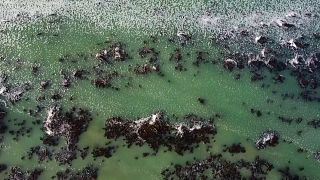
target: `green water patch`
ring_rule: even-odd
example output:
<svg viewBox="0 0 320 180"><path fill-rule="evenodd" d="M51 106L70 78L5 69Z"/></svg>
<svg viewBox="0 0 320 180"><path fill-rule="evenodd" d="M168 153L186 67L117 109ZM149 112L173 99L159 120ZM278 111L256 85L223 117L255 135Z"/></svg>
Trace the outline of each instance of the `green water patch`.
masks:
<svg viewBox="0 0 320 180"><path fill-rule="evenodd" d="M89 109L94 119L90 122L88 130L81 135L79 147L89 147L101 146L110 141L104 137L105 120L115 116L120 116L132 119L149 116L152 112L163 111L171 115L181 116L191 113L206 117L218 114L220 118L214 120L218 133L211 142L213 146L206 151L206 145L202 144L192 153L186 153L183 157L173 152L163 152L164 148L155 156L142 157L142 152L153 152L148 146L127 148L124 142L120 140L112 143L119 147L112 157L94 161L90 153L83 161L80 157L72 162L71 169L79 169L89 164L93 164L99 167L99 179L161 179L161 171L172 163L182 164L193 159L204 159L211 153L221 153L225 144L240 143L246 148L246 153L233 156L224 152L225 157L231 160L241 159L252 160L258 155L273 163L277 169L289 166L296 172L312 179L318 179L319 165L312 155L320 148L317 142L318 136L318 130L308 126L307 122L314 118L319 118L319 107L317 102L307 102L301 99L283 99L281 94L289 92L297 95L300 91L296 82L288 76L285 84L275 84L267 70L265 74L268 78L262 82L252 82L248 69L238 70L231 73L224 69L222 64L223 60L224 50L216 44L199 34L193 34L192 43L182 47L179 43L168 42L168 38L175 38L175 34L168 36L156 36L156 41L152 42L151 35L140 34L139 31L133 31L128 34L119 30L110 30L100 29L89 23L75 23L63 18L51 23L44 21L10 32L10 36L15 37L18 41L8 46L4 44L1 52L5 57L0 63L0 70L9 77L9 81L13 84L20 84L26 82L32 83L33 89L24 94L22 100L13 105L9 103L7 108L9 112L5 121L11 131L20 128L15 123L26 119L26 127L33 127L32 131L15 142L14 137L7 132L1 145L0 162L25 168L42 167L46 170L40 178L47 179L54 175L57 171L65 169L67 165L59 166L55 160L47 162L38 163L36 159L21 159L30 147L41 144L40 138L43 136L42 123L35 125L31 123L36 120L45 121L47 114L47 110L55 104L59 104L65 109L75 106ZM146 75L137 75L128 69L130 65L147 63L148 58L141 58L137 52L146 44L159 52L159 58L162 76L154 72ZM114 42L123 42L125 49L131 58L123 62L105 63L95 58L95 54ZM96 88L92 83L94 76L93 69L95 65L106 71L117 71L122 75L112 83L120 90L109 88ZM280 133L280 144L275 147L269 147L264 150L256 150L255 141L264 130L274 130ZM89 72L84 79L73 79L70 88L64 88L61 84L61 71L67 72L72 76L73 72L80 69L85 70ZM175 70L174 65L170 58L177 47L182 51L183 63L187 70L182 72ZM208 53L208 62L197 66L193 64L199 51ZM279 116L294 118L299 117L303 119L301 123L288 124L279 120ZM35 117L30 116L30 109L34 110L38 104L45 108ZM49 88L42 91L39 83L44 80L52 80ZM279 174L275 168L270 175L269 179L280 178ZM57 92L62 95L62 100L52 100L51 96ZM35 76L31 71L34 66L39 67L39 71ZM251 109L260 111L261 115L253 114ZM241 74L240 80L234 80L237 73ZM206 102L202 105L197 98L203 98ZM44 96L46 100L38 101L39 96ZM298 153L299 147L307 152ZM303 131L299 136L297 131ZM60 147L65 144L62 140ZM298 170L303 166L304 171ZM269 85L262 87L263 83Z"/></svg>

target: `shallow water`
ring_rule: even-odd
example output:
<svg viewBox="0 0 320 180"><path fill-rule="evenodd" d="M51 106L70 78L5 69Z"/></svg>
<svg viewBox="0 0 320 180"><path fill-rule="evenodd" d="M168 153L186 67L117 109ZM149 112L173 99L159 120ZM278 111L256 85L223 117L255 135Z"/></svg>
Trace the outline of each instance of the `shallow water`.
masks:
<svg viewBox="0 0 320 180"><path fill-rule="evenodd" d="M144 13L150 14L140 9L131 9L124 5L120 8L129 11L111 15L106 11L98 11L111 18L127 17L129 19L119 21L119 26L108 26L109 20L95 21L91 19L84 20L81 16L100 17L93 14L74 14L41 17L11 24L2 25L0 53L3 57L0 68L2 74L7 74L10 82L15 85L29 82L34 88L24 94L22 100L14 104L7 103L8 116L4 119L9 129L1 143L0 162L13 166L19 166L25 169L40 167L45 169L39 179L48 179L59 171L69 167L68 165L59 166L55 160L38 163L36 158L29 160L21 159L31 147L43 143L40 139L43 135L42 124L34 125L30 122L36 120L45 121L47 114L47 110L56 103L67 109L74 106L89 109L93 116L87 131L82 134L78 146L91 148L101 146L110 141L104 135L105 120L115 116L131 118L146 117L157 111L164 111L170 115L174 114L179 117L191 113L206 117L218 114L222 115L214 121L218 133L211 142L212 148L207 152L204 143L192 153L181 156L174 152L164 152L163 146L156 156L141 157L143 152L153 152L148 146L127 148L124 141L120 140L111 143L120 146L110 158L98 158L95 162L90 154L84 159L78 158L72 162L71 169L79 169L89 164L99 167L98 179L162 179L161 171L174 163L182 164L189 160L206 158L211 153L222 153L226 159L233 161L238 159L253 160L257 155L271 162L276 167L268 174L267 179L281 179L280 173L276 170L288 166L293 173L305 176L309 179L319 179L320 166L313 154L320 149L318 141L319 135L318 130L307 125L308 121L320 118L319 102L307 102L298 96L301 90L296 81L290 76L288 71L282 72L287 77L284 84L275 83L267 69L262 73L267 77L261 82L252 82L250 73L247 68L230 72L223 68L224 55L229 51L210 39L212 31L198 30L194 23L186 23L185 28L191 26L193 45L182 46L178 43L168 42L168 38L173 38L178 27L171 27L173 19L184 15L176 13L166 22L161 22L162 18L146 21L148 26L143 27L141 22L146 18ZM139 56L138 51L144 44L147 40L149 45L158 51L163 76L153 73L146 75L137 75L128 70L128 66L147 61ZM107 46L106 41L123 43L131 59L111 64L101 62L95 58L95 54ZM251 13L259 10L270 15L272 11L280 13L287 4L298 5L298 3L274 1L262 4L281 4L275 7L260 5L257 10L250 0L246 3L225 1L214 5L230 9L241 3L239 11ZM120 90L108 88L96 88L91 81L94 77L92 67L97 65L108 71L118 71L123 77L116 78L112 84ZM217 2L192 2L184 4L180 1L174 6L148 1L150 6L157 6L167 10L162 13L173 11L177 13L179 8L190 10L185 16L195 21L194 11L207 9ZM255 141L264 130L276 130L281 136L279 145L261 150L255 149ZM84 69L90 72L85 80L74 80L70 88L66 89L61 86L61 70L71 73L78 69ZM25 126L34 128L29 134L16 141L9 131L18 128L14 120L19 121L26 120ZM170 57L176 48L180 48L187 71L183 72L176 71ZM246 149L246 153L231 155L223 150L223 144L241 143ZM218 62L202 64L198 67L193 65L198 51L209 52L208 59ZM304 120L300 124L294 123L290 124L279 121L278 116L291 117L300 117ZM67 10L75 2L74 9L85 9L86 1L68 2L64 1ZM28 114L28 109L35 109L37 104L46 108L34 118ZM52 85L44 91L40 90L40 80L52 80ZM300 10L316 10L317 6L310 8L317 1L308 1ZM57 101L49 99L55 92L59 92L63 98ZM283 100L282 93L293 93L296 98ZM250 112L251 108L261 110L262 116L258 117ZM35 65L40 67L38 75L32 75L31 70ZM164 23L157 25L167 27L152 32L157 21ZM229 27L229 22L219 25L217 32ZM37 103L36 98L45 94L46 100ZM204 105L198 102L199 96L207 101ZM8 170L0 174L2 179L8 176ZM151 34L158 38L155 43L151 42ZM241 73L240 80L235 80L235 74ZM88 6L87 12L92 12L93 6ZM304 153L297 153L298 148L304 149ZM137 7L142 1L137 1L133 7ZM112 7L116 9L116 3L111 1ZM298 130L302 130L302 136L297 135ZM54 3L53 7L63 6ZM59 147L66 143L61 141ZM5 1L3 6L10 1ZM301 172L300 167L305 167ZM17 6L23 6L17 2Z"/></svg>

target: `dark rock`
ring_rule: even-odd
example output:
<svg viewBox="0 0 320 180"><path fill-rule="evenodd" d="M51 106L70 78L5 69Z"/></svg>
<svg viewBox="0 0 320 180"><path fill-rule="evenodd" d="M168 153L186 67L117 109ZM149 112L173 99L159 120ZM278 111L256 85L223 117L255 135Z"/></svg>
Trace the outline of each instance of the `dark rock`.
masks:
<svg viewBox="0 0 320 180"><path fill-rule="evenodd" d="M290 28L294 28L295 26L296 25L286 22L288 21L282 20L277 20L276 23L279 27Z"/></svg>
<svg viewBox="0 0 320 180"><path fill-rule="evenodd" d="M260 44L264 44L268 42L268 38L264 36L259 36L255 38L255 42Z"/></svg>
<svg viewBox="0 0 320 180"><path fill-rule="evenodd" d="M88 71L81 69L79 70L77 70L73 72L73 76L78 79L82 79L80 80L86 79L86 75L90 74L89 73Z"/></svg>
<svg viewBox="0 0 320 180"><path fill-rule="evenodd" d="M282 75L279 74L274 77L272 78L277 82L283 83L285 79L286 78Z"/></svg>
<svg viewBox="0 0 320 180"><path fill-rule="evenodd" d="M230 153L245 153L246 151L244 147L240 145L242 144L239 143L237 144L233 144L225 149L224 150L224 151L228 151Z"/></svg>
<svg viewBox="0 0 320 180"><path fill-rule="evenodd" d="M7 128L6 123L5 125L4 119L7 113L6 112L3 108L3 107L0 106L0 134L4 134L6 132ZM1 139L0 141L1 143Z"/></svg>
<svg viewBox="0 0 320 180"><path fill-rule="evenodd" d="M179 41L181 45L185 45L190 42L192 37L189 33L181 31L179 31L178 33L177 31L177 36L179 39Z"/></svg>
<svg viewBox="0 0 320 180"><path fill-rule="evenodd" d="M196 61L192 63L197 66L199 66L201 64L203 64L209 62L205 59L207 59L209 54L207 52L199 51L197 53Z"/></svg>
<svg viewBox="0 0 320 180"><path fill-rule="evenodd" d="M116 61L123 61L127 59L128 58L128 54L126 52L122 43L114 43L107 48L102 50L98 53L96 54L96 58L98 58L100 60L110 63Z"/></svg>
<svg viewBox="0 0 320 180"><path fill-rule="evenodd" d="M141 65L136 65L134 68L134 72L137 74L147 74L153 72L153 71L158 72L160 71L160 66L157 64L145 64Z"/></svg>
<svg viewBox="0 0 320 180"><path fill-rule="evenodd" d="M51 99L57 101L57 100L61 100L62 98L62 96L58 93L57 92L51 96Z"/></svg>
<svg viewBox="0 0 320 180"><path fill-rule="evenodd" d="M50 82L52 81L48 80L44 80L46 81L41 81L40 84L42 90L43 90L47 89L50 85Z"/></svg>
<svg viewBox="0 0 320 180"><path fill-rule="evenodd" d="M32 66L32 73L33 75L37 75L39 71L40 67L38 66Z"/></svg>
<svg viewBox="0 0 320 180"><path fill-rule="evenodd" d="M175 49L174 53L171 54L170 61L180 62L182 59L182 54L180 49Z"/></svg>
<svg viewBox="0 0 320 180"><path fill-rule="evenodd" d="M65 87L68 88L71 86L71 80L67 78L66 78L64 79L63 79L61 84L63 84L61 85Z"/></svg>
<svg viewBox="0 0 320 180"><path fill-rule="evenodd" d="M267 132L263 132L263 133L258 139L256 142L256 147L259 149L263 149L267 147L268 146L276 146L279 142L279 134L277 132L273 131L265 131Z"/></svg>
<svg viewBox="0 0 320 180"><path fill-rule="evenodd" d="M1 173L6 170L7 170L7 165L5 164L0 164L0 173Z"/></svg>
<svg viewBox="0 0 320 180"><path fill-rule="evenodd" d="M205 104L206 102L207 101L203 98L198 97L200 98L196 99L198 100L200 104Z"/></svg>
<svg viewBox="0 0 320 180"><path fill-rule="evenodd" d="M290 168L288 167L286 167L282 169L277 170L280 172L281 176L282 179L299 180L307 180L307 178L303 176L301 178L299 175L291 173L290 170Z"/></svg>
<svg viewBox="0 0 320 180"><path fill-rule="evenodd" d="M251 81L255 82L256 81L260 81L264 79L264 78L261 74L255 73L251 76Z"/></svg>
<svg viewBox="0 0 320 180"><path fill-rule="evenodd" d="M44 145L53 146L57 146L59 143L59 137L57 136L50 136L45 134L43 138L42 139Z"/></svg>
<svg viewBox="0 0 320 180"><path fill-rule="evenodd" d="M95 79L93 82L94 85L99 88L108 88L112 87L112 81L117 77L119 77L119 74L118 73L114 71L115 72L110 73L106 73Z"/></svg>
<svg viewBox="0 0 320 180"><path fill-rule="evenodd" d="M235 60L231 59L226 59L224 62L224 68L229 69L227 70L231 71L237 66L237 62Z"/></svg>
<svg viewBox="0 0 320 180"><path fill-rule="evenodd" d="M316 39L320 39L320 33L313 33L314 38Z"/></svg>
<svg viewBox="0 0 320 180"><path fill-rule="evenodd" d="M283 122L290 124L293 122L297 122L295 123L300 124L301 123L303 119L301 118L296 118L286 117L280 116L277 118Z"/></svg>

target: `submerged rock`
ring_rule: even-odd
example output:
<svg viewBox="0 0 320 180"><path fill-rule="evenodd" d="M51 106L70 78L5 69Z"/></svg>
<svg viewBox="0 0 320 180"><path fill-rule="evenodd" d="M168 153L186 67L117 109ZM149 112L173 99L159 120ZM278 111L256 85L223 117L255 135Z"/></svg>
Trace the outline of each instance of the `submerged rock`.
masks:
<svg viewBox="0 0 320 180"><path fill-rule="evenodd" d="M112 146L109 146L105 147L97 147L93 149L92 154L94 158L103 156L107 158L110 158L112 156L116 149L116 147Z"/></svg>
<svg viewBox="0 0 320 180"><path fill-rule="evenodd" d="M259 149L263 149L267 147L268 146L276 146L279 142L279 134L277 132L273 131L265 131L267 132L263 132L263 133L258 139L256 142L256 147Z"/></svg>
<svg viewBox="0 0 320 180"><path fill-rule="evenodd" d="M49 149L48 147L44 146L37 146L30 148L30 151L28 153L28 158L31 159L35 154L38 158L38 162L41 162L47 159L48 160L52 160L52 153Z"/></svg>
<svg viewBox="0 0 320 180"><path fill-rule="evenodd" d="M175 49L174 53L172 53L170 57L170 61L175 61L177 63L181 61L182 59L182 54L181 50L177 48L178 49Z"/></svg>
<svg viewBox="0 0 320 180"><path fill-rule="evenodd" d="M0 143L1 141L1 134L4 134L6 132L7 128L6 123L5 125L4 119L7 113L3 107L1 105L0 108Z"/></svg>
<svg viewBox="0 0 320 180"><path fill-rule="evenodd" d="M8 169L6 168L8 168L6 164L2 164L1 162L0 167L0 173L1 173L6 170Z"/></svg>
<svg viewBox="0 0 320 180"><path fill-rule="evenodd" d="M314 153L314 158L318 161L320 162L320 151L318 151Z"/></svg>
<svg viewBox="0 0 320 180"><path fill-rule="evenodd" d="M307 180L308 178L304 176L300 176L292 172L291 172L289 167L284 167L286 168L282 168L277 171L281 174L281 179L296 180Z"/></svg>
<svg viewBox="0 0 320 180"><path fill-rule="evenodd" d="M227 147L223 150L224 152L228 151L230 153L245 153L246 151L244 147L239 143L237 144L232 144L231 146Z"/></svg>

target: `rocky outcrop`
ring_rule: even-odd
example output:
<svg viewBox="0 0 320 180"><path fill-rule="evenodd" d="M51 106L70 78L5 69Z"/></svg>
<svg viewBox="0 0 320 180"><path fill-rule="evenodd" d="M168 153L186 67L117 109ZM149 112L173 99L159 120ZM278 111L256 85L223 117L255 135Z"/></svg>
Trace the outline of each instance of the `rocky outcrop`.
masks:
<svg viewBox="0 0 320 180"><path fill-rule="evenodd" d="M206 143L210 143L210 137L216 134L216 130L215 127L211 121L205 120L196 116L186 116L184 119L186 123L169 123L165 118L164 113L155 113L148 117L139 119L134 121L132 120L128 120L118 117L111 118L106 121L105 136L110 139L116 139L122 136L125 138L129 146L134 144L139 145L147 144L157 152L160 146L166 146L169 150L173 150L182 155L186 151L192 151L196 144L201 142Z"/></svg>
<svg viewBox="0 0 320 180"><path fill-rule="evenodd" d="M275 146L279 143L279 139L280 137L278 133L274 131L265 131L267 132L263 132L261 136L260 136L256 142L256 147L259 149L263 149L267 147L268 146Z"/></svg>

